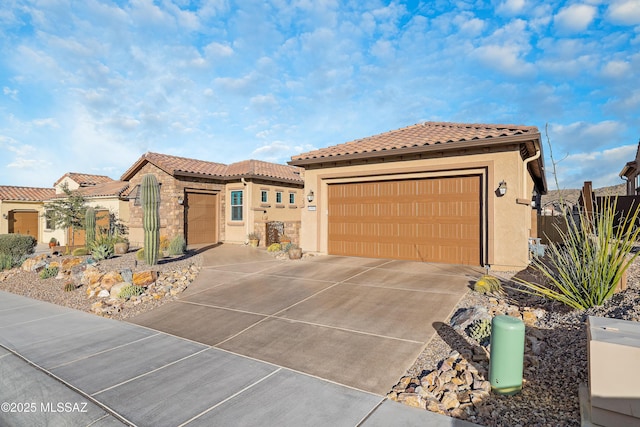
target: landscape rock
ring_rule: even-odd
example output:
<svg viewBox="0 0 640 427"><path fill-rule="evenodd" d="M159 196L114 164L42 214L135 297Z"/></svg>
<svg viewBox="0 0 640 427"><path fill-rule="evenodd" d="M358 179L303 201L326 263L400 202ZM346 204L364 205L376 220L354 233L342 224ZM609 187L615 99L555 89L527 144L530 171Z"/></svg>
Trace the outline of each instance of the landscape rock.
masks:
<svg viewBox="0 0 640 427"><path fill-rule="evenodd" d="M158 277L157 271L147 271L137 272L133 274L133 284L137 286L147 287L156 281Z"/></svg>
<svg viewBox="0 0 640 427"><path fill-rule="evenodd" d="M109 271L102 276L100 280L99 286L104 290L110 291L114 284L124 282L123 277L118 272L114 271Z"/></svg>

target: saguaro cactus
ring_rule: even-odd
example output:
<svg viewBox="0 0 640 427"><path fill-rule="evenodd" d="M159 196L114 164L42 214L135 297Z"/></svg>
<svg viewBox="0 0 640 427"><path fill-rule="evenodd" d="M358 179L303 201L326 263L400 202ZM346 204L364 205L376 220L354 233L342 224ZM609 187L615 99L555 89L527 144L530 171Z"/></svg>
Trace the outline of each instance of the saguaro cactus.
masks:
<svg viewBox="0 0 640 427"><path fill-rule="evenodd" d="M144 247L145 262L149 265L157 265L160 240L160 225L159 206L160 200L159 185L155 176L151 174L143 175L141 186L141 200L143 211Z"/></svg>
<svg viewBox="0 0 640 427"><path fill-rule="evenodd" d="M96 214L94 208L88 207L85 213L85 225L86 247L89 248L94 244L96 235Z"/></svg>

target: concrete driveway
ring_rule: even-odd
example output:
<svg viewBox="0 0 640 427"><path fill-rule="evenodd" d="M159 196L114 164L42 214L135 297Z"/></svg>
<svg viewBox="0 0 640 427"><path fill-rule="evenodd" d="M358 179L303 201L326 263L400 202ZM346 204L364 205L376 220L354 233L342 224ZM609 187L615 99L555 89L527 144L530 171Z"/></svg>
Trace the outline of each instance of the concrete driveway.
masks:
<svg viewBox="0 0 640 427"><path fill-rule="evenodd" d="M390 260L332 256L319 256L297 261L278 261L262 250L233 245L223 245L203 252L204 266L199 276L178 301L170 303L132 319L133 323L287 368L378 395L385 395L411 365L435 333L432 323L446 320L468 288L469 284L483 272L480 268Z"/></svg>

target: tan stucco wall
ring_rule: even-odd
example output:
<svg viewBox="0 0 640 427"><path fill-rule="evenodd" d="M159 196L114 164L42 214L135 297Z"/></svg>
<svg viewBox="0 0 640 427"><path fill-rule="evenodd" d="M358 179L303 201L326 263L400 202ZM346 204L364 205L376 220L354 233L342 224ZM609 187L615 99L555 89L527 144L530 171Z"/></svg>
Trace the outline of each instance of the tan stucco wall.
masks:
<svg viewBox="0 0 640 427"><path fill-rule="evenodd" d="M477 154L428 159L422 159L332 167L327 167L320 169L306 169L305 174L305 188L303 194L313 191L316 199L302 210L301 246L305 251L327 253L328 243L328 220L327 187L329 183L368 181L386 179L399 179L462 175L481 175L484 184L483 207L486 201L486 222L485 236L487 251L484 259L495 270L518 270L528 265L528 240L531 228L531 212L530 199L534 183L525 168L517 146L507 150ZM499 198L495 192L501 180L507 181L507 194Z"/></svg>
<svg viewBox="0 0 640 427"><path fill-rule="evenodd" d="M19 201L0 201L0 234L8 234L8 219L10 211L37 211L39 216L38 235L38 242L43 242L44 221L43 216L44 210L42 202L37 202L27 201L23 202ZM5 214L8 218L5 219Z"/></svg>
<svg viewBox="0 0 640 427"><path fill-rule="evenodd" d="M256 223L263 224L269 221L300 221L300 214L304 205L303 198L303 189L298 186L293 186L248 180L244 183L240 182L228 183L226 187L227 200L231 200L231 191L242 190L244 199L243 221L231 221L231 207L230 203L226 206L227 230L225 241L231 243L246 243L248 234L255 231L261 236L261 244L264 244L264 228L255 229ZM263 190L268 192L268 203L262 203L261 194ZM276 195L277 191L282 192L282 203L276 203ZM291 193L295 194L295 204L289 204L289 197Z"/></svg>
<svg viewBox="0 0 640 427"><path fill-rule="evenodd" d="M74 190L78 189L80 187L79 183L78 183L69 177L65 177L56 185L54 187L56 191L56 194L64 194L63 187L66 182L68 189L73 191Z"/></svg>

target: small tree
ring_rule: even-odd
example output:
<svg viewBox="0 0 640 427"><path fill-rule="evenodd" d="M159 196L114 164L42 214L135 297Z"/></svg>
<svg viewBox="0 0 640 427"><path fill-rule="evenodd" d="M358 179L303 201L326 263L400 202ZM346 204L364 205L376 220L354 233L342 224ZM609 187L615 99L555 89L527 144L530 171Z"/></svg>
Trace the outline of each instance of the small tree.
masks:
<svg viewBox="0 0 640 427"><path fill-rule="evenodd" d="M54 229L64 228L67 242L69 242L69 232L71 232L71 246L74 246L74 233L76 229L84 229L84 221L86 209L86 200L82 194L77 191L73 191L69 189L65 182L61 187L66 197L56 199L47 205L45 214L52 224Z"/></svg>

